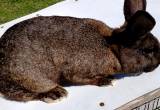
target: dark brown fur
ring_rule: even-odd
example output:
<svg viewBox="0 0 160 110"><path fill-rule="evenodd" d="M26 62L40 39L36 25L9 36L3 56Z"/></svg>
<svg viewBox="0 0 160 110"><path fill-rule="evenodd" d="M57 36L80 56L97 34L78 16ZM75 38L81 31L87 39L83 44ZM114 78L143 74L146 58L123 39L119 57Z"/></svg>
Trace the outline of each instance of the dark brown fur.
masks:
<svg viewBox="0 0 160 110"><path fill-rule="evenodd" d="M152 34L148 33L153 27L155 23L154 19L146 12L140 11L128 20L124 26L119 29L112 29L100 21L89 19L84 19L69 17L62 17L58 16L48 17L42 17L42 16L26 20L13 26L4 34L0 40L0 91L7 99L20 101L39 100L47 102L58 99L67 95L67 91L61 86L68 83L75 85L84 85L88 84L101 86L102 85L110 84L113 77L113 75L121 73L133 75L140 72L147 72L152 70L158 66L160 62L160 46L158 41ZM143 23L139 22L142 17L147 22ZM133 32L137 29L137 24L142 31ZM145 28L146 26L150 28Z"/></svg>
<svg viewBox="0 0 160 110"><path fill-rule="evenodd" d="M146 4L147 6L146 0L125 0L124 7L124 11L125 19L127 20L138 10L146 10Z"/></svg>

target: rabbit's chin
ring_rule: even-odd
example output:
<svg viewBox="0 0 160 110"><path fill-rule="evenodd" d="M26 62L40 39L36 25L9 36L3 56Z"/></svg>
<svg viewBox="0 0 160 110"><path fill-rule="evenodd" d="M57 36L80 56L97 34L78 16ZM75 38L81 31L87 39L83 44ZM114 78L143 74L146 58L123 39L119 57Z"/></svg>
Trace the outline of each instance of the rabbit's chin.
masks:
<svg viewBox="0 0 160 110"><path fill-rule="evenodd" d="M150 72L156 69L159 65L160 64L156 64L158 65L148 66L144 68L144 72Z"/></svg>
<svg viewBox="0 0 160 110"><path fill-rule="evenodd" d="M155 65L151 65L144 67L143 66L138 68L130 68L129 64L127 69L126 67L124 68L123 69L123 73L124 73L130 76L137 76L145 72L146 73L147 72L151 72L155 70L159 65L159 64Z"/></svg>

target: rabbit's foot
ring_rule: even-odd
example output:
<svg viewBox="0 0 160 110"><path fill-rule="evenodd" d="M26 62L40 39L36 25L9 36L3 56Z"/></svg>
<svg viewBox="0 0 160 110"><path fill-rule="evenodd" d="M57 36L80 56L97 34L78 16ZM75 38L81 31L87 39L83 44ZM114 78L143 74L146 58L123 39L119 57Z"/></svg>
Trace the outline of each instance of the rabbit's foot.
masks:
<svg viewBox="0 0 160 110"><path fill-rule="evenodd" d="M38 96L39 99L47 103L51 103L57 101L55 100L59 100L67 96L67 91L63 88L59 86L56 87L48 92L44 93L40 93Z"/></svg>
<svg viewBox="0 0 160 110"><path fill-rule="evenodd" d="M106 77L102 77L97 79L97 84L95 85L100 86L112 85L112 80L113 82L114 77L110 76Z"/></svg>

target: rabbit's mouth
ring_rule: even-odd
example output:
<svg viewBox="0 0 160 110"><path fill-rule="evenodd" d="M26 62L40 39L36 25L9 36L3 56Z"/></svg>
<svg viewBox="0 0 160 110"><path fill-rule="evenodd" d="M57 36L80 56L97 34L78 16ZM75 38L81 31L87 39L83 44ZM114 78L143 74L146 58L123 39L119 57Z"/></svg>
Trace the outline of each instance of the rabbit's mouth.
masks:
<svg viewBox="0 0 160 110"><path fill-rule="evenodd" d="M158 64L156 65L148 66L144 68L144 72L151 72L152 71L160 65Z"/></svg>

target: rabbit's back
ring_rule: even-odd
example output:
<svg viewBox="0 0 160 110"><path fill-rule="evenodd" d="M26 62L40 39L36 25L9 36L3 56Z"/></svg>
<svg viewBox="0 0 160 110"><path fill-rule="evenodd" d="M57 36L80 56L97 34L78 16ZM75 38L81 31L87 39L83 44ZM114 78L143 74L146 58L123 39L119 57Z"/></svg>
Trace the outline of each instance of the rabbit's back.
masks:
<svg viewBox="0 0 160 110"><path fill-rule="evenodd" d="M38 77L47 77L53 81L57 82L59 78L61 73L67 74L78 74L86 76L91 77L90 75L101 74L113 74L118 71L121 67L119 61L110 49L110 47L106 44L105 40L95 25L94 27L91 22L87 23L92 19L83 19L68 17L60 17L54 16L56 17L39 17L24 21L11 27L2 37L0 42L1 47L0 50L2 56L0 60L4 59L3 70L11 71L7 73L16 73L11 77L22 77L28 75L28 77L35 78L35 81L41 79Z"/></svg>

